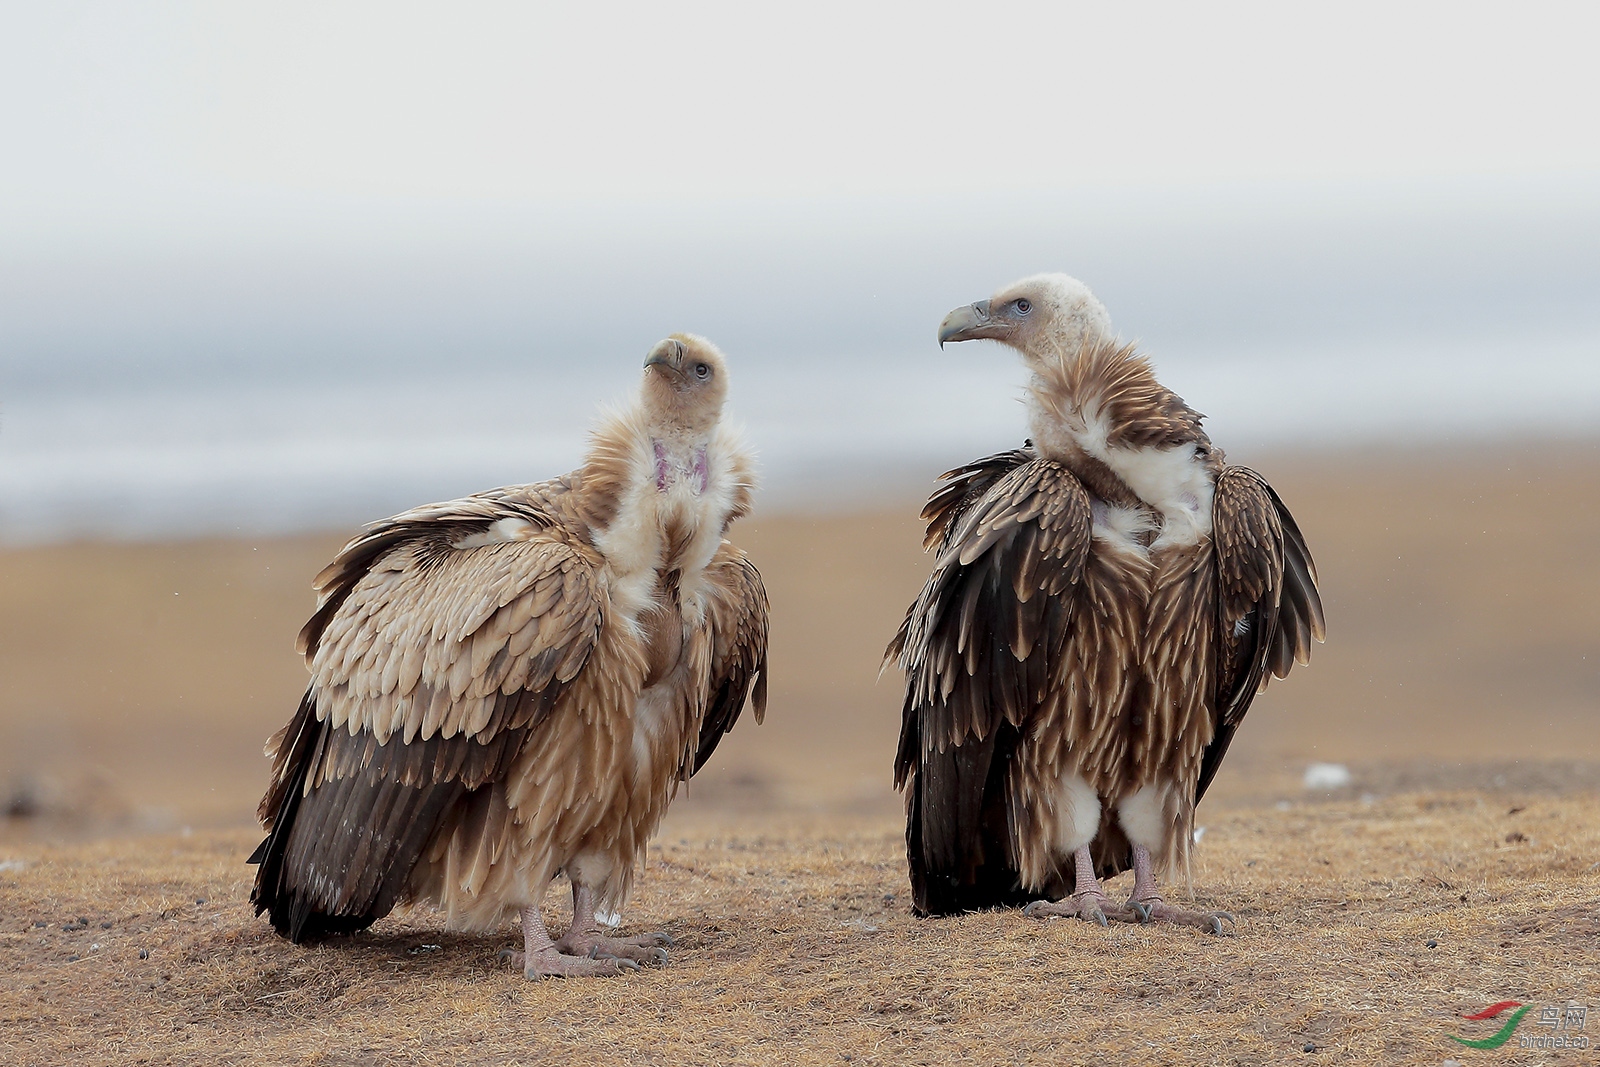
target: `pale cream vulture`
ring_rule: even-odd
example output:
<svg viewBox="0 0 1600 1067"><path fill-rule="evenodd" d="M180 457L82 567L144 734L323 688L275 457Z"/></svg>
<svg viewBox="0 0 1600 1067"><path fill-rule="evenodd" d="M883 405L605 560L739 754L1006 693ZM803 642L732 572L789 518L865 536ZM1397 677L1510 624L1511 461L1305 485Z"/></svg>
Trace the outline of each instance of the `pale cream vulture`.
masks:
<svg viewBox="0 0 1600 1067"><path fill-rule="evenodd" d="M1227 912L1200 913L1164 902L1155 876L1187 871L1195 811L1255 694L1308 656L1325 631L1314 564L1296 523L1266 480L1249 468L1228 465L1201 428L1201 416L1156 380L1147 359L1112 337L1108 314L1084 285L1066 275L1042 275L1014 284L990 299L951 312L940 327L939 342L989 338L1017 349L1032 377L1026 393L1032 441L947 474L925 509L928 548L938 551L933 571L887 651L907 674L896 783L906 791L908 856L916 911L931 915L1027 902L1030 915L1187 923L1223 933ZM1098 880L1132 867L1136 877L1128 904L1111 903Z"/></svg>
<svg viewBox="0 0 1600 1067"><path fill-rule="evenodd" d="M736 434L719 422L728 380L724 357L703 338L677 334L651 350L636 403L601 423L582 467L564 477L418 508L367 527L316 579L320 605L299 636L312 678L296 715L268 744L274 771L259 813L270 834L251 859L259 865L252 901L279 932L297 942L365 928L401 902L432 902L455 928L489 930L520 916L527 976L608 974L665 958L663 934L621 939L601 936L595 909L621 907L638 860L680 783L699 770L749 699L760 722L766 695L767 600L757 569L723 535L750 506L752 460ZM575 919L563 938L553 943L540 917L540 903L558 872L571 879Z"/></svg>

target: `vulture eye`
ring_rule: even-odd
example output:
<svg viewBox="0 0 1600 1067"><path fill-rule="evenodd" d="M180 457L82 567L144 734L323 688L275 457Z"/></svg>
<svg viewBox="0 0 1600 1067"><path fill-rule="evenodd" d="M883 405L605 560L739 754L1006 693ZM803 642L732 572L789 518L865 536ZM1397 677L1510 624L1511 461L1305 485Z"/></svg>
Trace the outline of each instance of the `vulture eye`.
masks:
<svg viewBox="0 0 1600 1067"><path fill-rule="evenodd" d="M708 364L701 362L694 365L694 373L698 379L704 380L709 378L711 372Z"/></svg>
<svg viewBox="0 0 1600 1067"><path fill-rule="evenodd" d="M1031 302L1025 298L1014 301L1014 308L1019 315L1026 315L1030 313L1031 309Z"/></svg>

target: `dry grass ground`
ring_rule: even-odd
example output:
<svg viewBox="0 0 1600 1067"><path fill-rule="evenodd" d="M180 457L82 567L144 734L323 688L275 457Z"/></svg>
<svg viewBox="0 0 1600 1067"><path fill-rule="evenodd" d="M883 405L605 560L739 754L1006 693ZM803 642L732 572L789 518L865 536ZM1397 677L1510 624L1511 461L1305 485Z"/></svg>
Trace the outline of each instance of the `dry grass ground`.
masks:
<svg viewBox="0 0 1600 1067"><path fill-rule="evenodd" d="M668 967L612 980L528 982L495 961L513 937L446 935L429 912L385 919L367 935L308 949L288 945L248 912L245 857L256 837L241 831L109 840L86 846L11 846L0 889L0 1062L19 1064L705 1063L722 1064L1166 1063L1170 1064L1435 1063L1469 1054L1447 1035L1485 1036L1497 1028L1456 1018L1505 998L1540 1004L1593 1000L1600 924L1600 837L1593 797L1512 792L1429 793L1210 812L1194 875L1198 902L1237 913L1238 936L1220 939L1189 929L1030 921L1014 911L928 922L909 915L897 827L881 820L677 819L653 848L625 929L667 929L678 942ZM1516 1062L1550 1062L1510 1048Z"/></svg>
<svg viewBox="0 0 1600 1067"><path fill-rule="evenodd" d="M1495 1000L1600 1002L1600 840L1600 446L1568 445L1439 455L1252 456L1294 508L1320 562L1331 643L1257 702L1202 810L1195 888L1200 902L1239 914L1238 937L1218 940L1188 930L1039 925L1010 912L928 923L910 917L889 768L898 722L898 678L876 679L880 651L926 572L911 497L875 516L758 517L737 532L763 569L774 604L771 708L766 726L740 725L674 809L626 916L629 929L666 927L680 942L668 969L610 982L528 984L494 963L508 937L452 937L427 913L390 918L367 937L307 951L279 942L246 908L252 808L265 780L260 744L294 709L305 675L289 645L312 604L307 584L343 537L0 550L0 1064L114 1063L679 1062L1353 1062L1574 1062L1568 1053L1462 1050L1444 1035L1485 1029L1454 1017ZM1350 763L1356 783L1334 796L1307 794L1299 775L1312 759Z"/></svg>

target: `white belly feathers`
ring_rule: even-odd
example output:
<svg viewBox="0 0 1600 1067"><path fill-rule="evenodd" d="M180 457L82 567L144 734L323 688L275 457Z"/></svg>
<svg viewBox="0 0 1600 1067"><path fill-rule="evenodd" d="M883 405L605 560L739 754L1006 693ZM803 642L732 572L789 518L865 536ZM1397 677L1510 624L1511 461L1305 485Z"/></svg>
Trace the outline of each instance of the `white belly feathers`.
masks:
<svg viewBox="0 0 1600 1067"><path fill-rule="evenodd" d="M1107 465L1136 495L1160 514L1159 532L1149 549L1196 544L1211 534L1212 522L1213 478L1193 444L1137 449L1109 445L1105 420L1091 416L1068 431L1076 446ZM1095 506L1096 537L1143 544L1136 534L1150 530L1149 519L1135 510L1106 506L1103 532L1100 505ZM1139 524L1130 516L1139 514ZM1116 512L1130 513L1119 517Z"/></svg>

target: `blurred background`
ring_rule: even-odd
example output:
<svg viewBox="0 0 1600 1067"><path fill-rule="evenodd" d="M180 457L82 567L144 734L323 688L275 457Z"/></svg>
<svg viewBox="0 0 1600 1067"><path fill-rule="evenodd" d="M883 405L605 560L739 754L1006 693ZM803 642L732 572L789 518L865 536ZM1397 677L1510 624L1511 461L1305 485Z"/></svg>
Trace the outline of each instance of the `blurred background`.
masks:
<svg viewBox="0 0 1600 1067"><path fill-rule="evenodd" d="M292 711L305 677L291 642L313 605L309 580L358 524L421 502L558 474L577 464L597 405L627 397L652 342L678 329L713 337L733 361L732 409L763 457L762 504L736 535L761 564L774 600L773 709L766 728L743 725L690 791L689 804L888 812L899 678L877 676L879 653L926 572L915 515L939 470L1021 440L1020 370L1007 349L933 343L942 314L1029 272L1062 269L1087 281L1229 452L1270 476L1299 517L1323 570L1330 644L1259 703L1215 786L1216 804L1297 795L1308 762L1348 765L1354 790L1456 778L1593 783L1600 747L1600 163L1596 9L1584 4L1219 4L637 5L0 3L0 795L6 832L61 833L245 823L266 778L259 745Z"/></svg>

